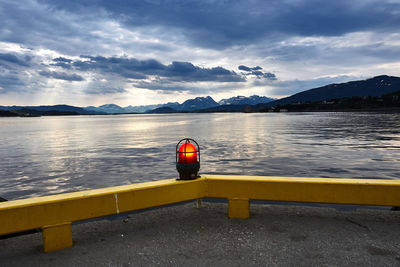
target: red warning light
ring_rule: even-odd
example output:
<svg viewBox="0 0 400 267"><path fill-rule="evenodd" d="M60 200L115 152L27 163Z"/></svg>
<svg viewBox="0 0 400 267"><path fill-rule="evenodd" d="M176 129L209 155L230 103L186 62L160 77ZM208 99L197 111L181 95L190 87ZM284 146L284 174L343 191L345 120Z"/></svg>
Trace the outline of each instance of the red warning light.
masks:
<svg viewBox="0 0 400 267"><path fill-rule="evenodd" d="M179 156L178 159L178 163L188 163L186 164L196 163L197 161L197 150L195 146L191 143L185 143L181 145L178 152Z"/></svg>

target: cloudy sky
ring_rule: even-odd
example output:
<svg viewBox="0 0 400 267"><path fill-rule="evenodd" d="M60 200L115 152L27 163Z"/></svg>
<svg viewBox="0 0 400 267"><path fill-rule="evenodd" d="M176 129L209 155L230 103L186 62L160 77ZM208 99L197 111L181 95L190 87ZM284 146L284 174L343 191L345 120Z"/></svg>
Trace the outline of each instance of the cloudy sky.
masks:
<svg viewBox="0 0 400 267"><path fill-rule="evenodd" d="M215 100L238 95L249 96L255 94L273 97L281 97L321 85L371 77L383 74L400 76L400 0L337 0L333 1L277 0L268 1L264 0L149 0L145 1L101 0L0 0L0 105L14 105L67 104L78 106L97 105L113 103L123 106L162 103L173 101L181 102L191 97L211 95Z"/></svg>

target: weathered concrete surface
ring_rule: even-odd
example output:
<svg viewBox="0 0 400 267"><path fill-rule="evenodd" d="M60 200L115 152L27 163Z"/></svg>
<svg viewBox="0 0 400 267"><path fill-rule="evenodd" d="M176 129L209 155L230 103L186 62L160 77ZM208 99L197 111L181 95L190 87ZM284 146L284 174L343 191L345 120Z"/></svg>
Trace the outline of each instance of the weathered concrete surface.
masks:
<svg viewBox="0 0 400 267"><path fill-rule="evenodd" d="M358 209L348 212L338 211L332 208L324 208L300 206L270 205L251 205L251 218L246 220L227 219L227 205L222 203L203 203L203 207L197 209L193 203L183 205L170 207L123 216L113 220L102 220L72 226L74 244L72 248L46 254L42 252L41 234L28 235L4 240L0 240L0 266L150 266L154 265L171 266L256 266L264 265L273 266L400 266L400 211Z"/></svg>

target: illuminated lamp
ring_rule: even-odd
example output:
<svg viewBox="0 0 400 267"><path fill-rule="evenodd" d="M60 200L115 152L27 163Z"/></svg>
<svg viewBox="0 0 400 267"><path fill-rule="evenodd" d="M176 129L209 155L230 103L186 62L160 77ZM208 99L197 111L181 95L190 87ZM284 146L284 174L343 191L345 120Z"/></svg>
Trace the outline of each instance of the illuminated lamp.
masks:
<svg viewBox="0 0 400 267"><path fill-rule="evenodd" d="M198 178L198 172L200 168L200 148L198 144L195 140L188 138L180 140L176 146L176 167L179 174L179 180L190 180Z"/></svg>

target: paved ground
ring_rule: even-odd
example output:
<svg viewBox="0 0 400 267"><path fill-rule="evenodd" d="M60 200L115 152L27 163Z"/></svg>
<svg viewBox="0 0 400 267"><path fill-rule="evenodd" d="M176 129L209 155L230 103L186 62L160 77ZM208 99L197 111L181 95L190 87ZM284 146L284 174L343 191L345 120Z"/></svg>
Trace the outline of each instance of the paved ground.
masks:
<svg viewBox="0 0 400 267"><path fill-rule="evenodd" d="M155 265L170 266L350 266L400 266L400 211L360 209L353 211L338 211L332 208L278 205L252 205L251 210L252 218L245 220L227 219L227 205L223 203L204 203L200 209L196 208L194 202L181 205L132 214L72 226L74 244L72 248L46 254L42 252L41 233L2 240L0 240L0 266L151 266Z"/></svg>

